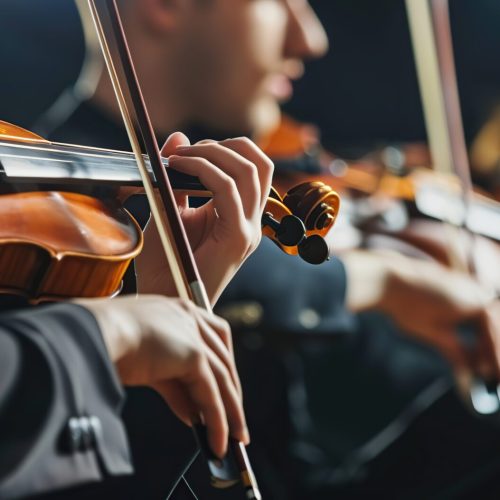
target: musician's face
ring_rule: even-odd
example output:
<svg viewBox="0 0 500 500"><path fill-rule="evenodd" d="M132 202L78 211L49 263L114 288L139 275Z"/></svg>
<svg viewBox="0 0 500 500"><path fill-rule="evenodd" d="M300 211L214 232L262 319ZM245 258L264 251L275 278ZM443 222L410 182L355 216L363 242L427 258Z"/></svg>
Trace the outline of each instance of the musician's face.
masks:
<svg viewBox="0 0 500 500"><path fill-rule="evenodd" d="M186 27L177 71L185 86L185 99L189 99L192 105L191 114L196 121L211 128L231 132L262 132L275 125L279 116L279 103L290 98L292 94L292 81L303 73L302 60L306 58L317 57L325 52L328 44L325 32L307 0L191 0L192 7Z"/></svg>

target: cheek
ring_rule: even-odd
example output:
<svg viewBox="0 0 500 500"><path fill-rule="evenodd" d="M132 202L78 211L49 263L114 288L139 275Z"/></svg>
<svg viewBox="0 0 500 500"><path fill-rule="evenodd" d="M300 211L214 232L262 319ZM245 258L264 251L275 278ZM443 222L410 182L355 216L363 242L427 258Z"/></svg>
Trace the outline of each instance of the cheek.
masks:
<svg viewBox="0 0 500 500"><path fill-rule="evenodd" d="M260 70L262 74L279 70L284 56L284 46L286 37L287 23L287 14L282 4L273 0L263 0L250 3L246 15L246 35L245 46L248 59L256 71Z"/></svg>
<svg viewBox="0 0 500 500"><path fill-rule="evenodd" d="M277 115L275 100L269 96L266 79L270 74L280 70L283 62L283 47L285 42L287 23L287 15L281 3L274 0L234 0L234 2L245 1L245 8L237 8L228 3L228 15L224 17L225 23L219 18L212 23L205 22L203 31L185 54L192 68L191 82L185 90L191 89L192 102L198 115L217 116L217 120L237 129L260 128L260 124L271 115Z"/></svg>
<svg viewBox="0 0 500 500"><path fill-rule="evenodd" d="M210 76L212 81L217 79L224 86L235 85L246 88L254 86L272 72L279 71L283 60L283 54L288 20L287 13L283 4L274 0L233 0L235 4L228 4L228 10L222 15L204 32L204 40L200 40L197 48L193 47L194 51L202 51L198 59L204 69L204 73Z"/></svg>

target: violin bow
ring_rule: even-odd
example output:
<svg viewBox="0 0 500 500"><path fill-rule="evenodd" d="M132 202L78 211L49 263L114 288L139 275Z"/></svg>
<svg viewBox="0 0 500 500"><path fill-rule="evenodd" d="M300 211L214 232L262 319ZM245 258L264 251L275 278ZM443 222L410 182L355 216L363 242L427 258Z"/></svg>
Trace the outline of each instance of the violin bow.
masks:
<svg viewBox="0 0 500 500"><path fill-rule="evenodd" d="M473 250L474 235L468 231L469 240L467 245L465 261L457 255L460 229L467 229L467 219L472 193L472 185L469 161L463 126L455 64L449 10L448 0L405 0L417 72L433 166L435 170L441 173L454 176L460 180L463 209L463 216L460 224L453 229L452 223L444 225L449 233L448 246L452 268L474 274ZM500 416L500 385L482 380L472 373L468 380L459 381L466 387L465 393L470 405L478 414ZM459 337L466 348L471 352L477 345L477 337L472 325L462 325L459 329ZM449 216L450 223L457 218L450 211Z"/></svg>
<svg viewBox="0 0 500 500"><path fill-rule="evenodd" d="M88 0L89 7L127 132L139 169L152 214L158 230L165 255L171 270L179 297L190 300L207 311L212 312L211 306L197 267L175 200L172 188L165 169L140 87L126 39L118 8L114 0ZM239 480L233 469L238 471L247 499L260 499L261 497L244 445L231 438L227 455L234 457L234 464L226 460L209 459L203 434L194 426L198 442L207 454L209 468L214 485L220 487L229 487ZM140 132L158 187L158 195L155 190L143 156L137 132ZM183 474L181 478L187 483Z"/></svg>

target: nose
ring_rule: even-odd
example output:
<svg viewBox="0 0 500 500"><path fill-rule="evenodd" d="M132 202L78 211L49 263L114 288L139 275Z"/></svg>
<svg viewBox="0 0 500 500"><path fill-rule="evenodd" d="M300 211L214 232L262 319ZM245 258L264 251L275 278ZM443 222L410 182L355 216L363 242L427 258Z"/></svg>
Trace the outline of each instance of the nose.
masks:
<svg viewBox="0 0 500 500"><path fill-rule="evenodd" d="M289 15L289 20L285 52L287 57L303 59L319 58L327 52L329 45L327 35L320 21L311 6L307 0L287 0Z"/></svg>

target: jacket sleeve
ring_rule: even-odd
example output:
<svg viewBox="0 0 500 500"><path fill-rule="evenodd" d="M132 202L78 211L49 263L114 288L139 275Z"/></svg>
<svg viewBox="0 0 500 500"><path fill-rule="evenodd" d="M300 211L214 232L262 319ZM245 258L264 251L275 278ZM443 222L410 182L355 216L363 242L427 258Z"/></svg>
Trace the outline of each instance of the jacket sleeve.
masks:
<svg viewBox="0 0 500 500"><path fill-rule="evenodd" d="M299 258L286 255L269 240L264 237L258 248L247 260L227 288L217 305L216 312L225 317L236 327L257 328L262 331L296 333L333 334L348 333L354 330L357 324L355 316L348 312L345 307L346 275L343 264L336 257L318 266L306 263Z"/></svg>
<svg viewBox="0 0 500 500"><path fill-rule="evenodd" d="M124 428L120 416L124 393L109 358L96 321L89 311L75 304L60 304L32 309L26 309L0 315L0 498L18 498L55 490L102 479L104 475L120 475L132 472L130 453Z"/></svg>

